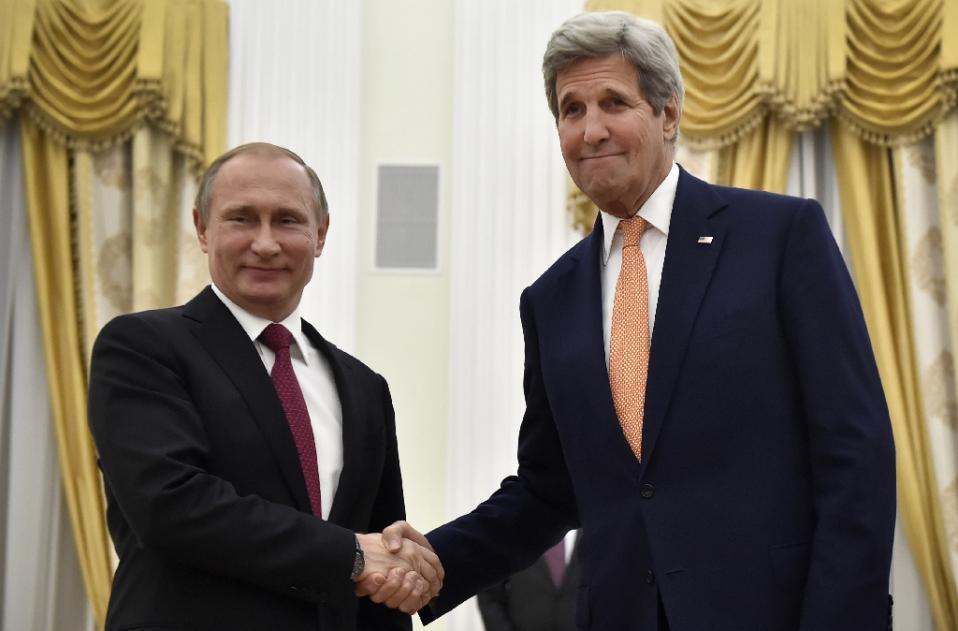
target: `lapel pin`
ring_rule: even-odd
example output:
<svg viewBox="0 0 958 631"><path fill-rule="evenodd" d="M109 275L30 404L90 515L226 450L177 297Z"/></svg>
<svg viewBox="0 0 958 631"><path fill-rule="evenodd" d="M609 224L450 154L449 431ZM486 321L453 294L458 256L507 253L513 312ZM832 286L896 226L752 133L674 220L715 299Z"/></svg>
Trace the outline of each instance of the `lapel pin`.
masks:
<svg viewBox="0 0 958 631"><path fill-rule="evenodd" d="M713 241L713 237L711 236L699 236L697 242L699 244L705 244L707 245L712 243Z"/></svg>

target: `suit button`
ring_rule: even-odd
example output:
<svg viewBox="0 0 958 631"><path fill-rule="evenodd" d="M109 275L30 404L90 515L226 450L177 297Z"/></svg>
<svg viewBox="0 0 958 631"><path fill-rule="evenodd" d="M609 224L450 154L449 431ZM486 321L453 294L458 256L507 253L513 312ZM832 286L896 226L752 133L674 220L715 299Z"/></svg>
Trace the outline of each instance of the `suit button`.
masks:
<svg viewBox="0 0 958 631"><path fill-rule="evenodd" d="M652 570L648 570L646 574L645 580L648 585L654 585L655 583L655 578L654 573Z"/></svg>
<svg viewBox="0 0 958 631"><path fill-rule="evenodd" d="M641 486L640 495L643 499L648 499L652 498L655 492L655 487L649 483L645 483Z"/></svg>

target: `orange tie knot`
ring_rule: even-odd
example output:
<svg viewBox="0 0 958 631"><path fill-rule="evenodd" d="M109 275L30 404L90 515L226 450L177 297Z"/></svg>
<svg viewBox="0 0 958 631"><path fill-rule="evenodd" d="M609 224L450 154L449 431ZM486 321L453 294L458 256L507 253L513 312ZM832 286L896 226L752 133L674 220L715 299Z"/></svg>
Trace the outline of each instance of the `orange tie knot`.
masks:
<svg viewBox="0 0 958 631"><path fill-rule="evenodd" d="M630 218L619 221L619 228L623 234L623 247L638 246L641 238L649 224L642 218L636 215Z"/></svg>

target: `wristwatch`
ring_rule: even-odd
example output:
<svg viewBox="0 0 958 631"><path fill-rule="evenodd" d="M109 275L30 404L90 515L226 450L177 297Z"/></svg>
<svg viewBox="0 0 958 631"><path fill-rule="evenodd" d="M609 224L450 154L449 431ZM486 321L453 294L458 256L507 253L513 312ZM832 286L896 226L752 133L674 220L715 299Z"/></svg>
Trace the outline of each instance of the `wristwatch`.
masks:
<svg viewBox="0 0 958 631"><path fill-rule="evenodd" d="M355 552L353 566L350 578L351 580L356 581L363 573L365 566L365 560L363 551L358 539L356 536L355 541Z"/></svg>

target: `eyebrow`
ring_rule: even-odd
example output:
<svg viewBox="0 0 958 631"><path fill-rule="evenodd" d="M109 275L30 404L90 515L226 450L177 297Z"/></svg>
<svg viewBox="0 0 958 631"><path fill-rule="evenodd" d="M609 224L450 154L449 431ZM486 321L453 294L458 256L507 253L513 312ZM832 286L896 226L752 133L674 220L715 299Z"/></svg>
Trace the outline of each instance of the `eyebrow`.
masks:
<svg viewBox="0 0 958 631"><path fill-rule="evenodd" d="M567 103L575 98L575 92L567 92L559 102L559 109L562 110Z"/></svg>
<svg viewBox="0 0 958 631"><path fill-rule="evenodd" d="M621 91L613 88L606 88L603 95L604 98L613 97L619 98L627 102L631 103L635 100L627 96ZM577 94L574 90L566 93L559 103L559 107L560 111L570 100L574 100L577 98Z"/></svg>

